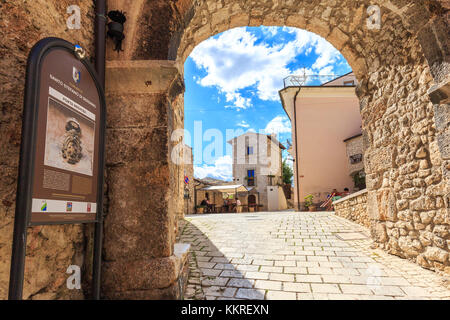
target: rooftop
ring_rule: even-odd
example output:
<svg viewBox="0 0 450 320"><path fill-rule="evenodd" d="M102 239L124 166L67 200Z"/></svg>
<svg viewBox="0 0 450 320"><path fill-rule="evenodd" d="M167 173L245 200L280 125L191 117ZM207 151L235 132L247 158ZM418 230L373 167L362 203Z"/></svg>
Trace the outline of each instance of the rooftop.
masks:
<svg viewBox="0 0 450 320"><path fill-rule="evenodd" d="M356 85L342 84L334 84L332 83L345 77L352 77L356 79L352 71L347 73L339 76L333 75L306 75L308 74L300 75L291 75L283 79L284 84L284 88L293 87L319 87L323 86L330 87L353 86Z"/></svg>
<svg viewBox="0 0 450 320"><path fill-rule="evenodd" d="M269 134L270 135L264 134L253 132L247 132L243 134L227 141L229 143L230 143L240 137L245 135L252 134L259 135L263 135L267 136L268 139L273 141L276 145L277 143L281 150L283 150L287 148L276 139L276 138Z"/></svg>

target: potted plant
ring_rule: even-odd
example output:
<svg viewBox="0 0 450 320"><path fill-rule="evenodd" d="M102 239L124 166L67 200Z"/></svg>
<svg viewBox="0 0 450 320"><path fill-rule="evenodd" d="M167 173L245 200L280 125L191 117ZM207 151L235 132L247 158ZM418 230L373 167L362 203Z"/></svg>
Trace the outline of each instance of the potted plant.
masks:
<svg viewBox="0 0 450 320"><path fill-rule="evenodd" d="M204 210L206 206L202 205L197 205L196 207L197 213L204 213Z"/></svg>
<svg viewBox="0 0 450 320"><path fill-rule="evenodd" d="M315 211L316 208L313 202L314 198L314 196L313 195L309 195L304 198L305 200L305 207L308 208L309 211Z"/></svg>

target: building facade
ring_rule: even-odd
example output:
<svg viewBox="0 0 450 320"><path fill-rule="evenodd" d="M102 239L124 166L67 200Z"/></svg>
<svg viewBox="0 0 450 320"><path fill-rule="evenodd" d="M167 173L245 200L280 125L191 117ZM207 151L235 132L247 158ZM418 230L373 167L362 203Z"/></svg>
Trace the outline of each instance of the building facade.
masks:
<svg viewBox="0 0 450 320"><path fill-rule="evenodd" d="M294 159L294 206L299 209L304 209L304 198L309 195L314 195L314 203L319 204L326 200L327 196L334 188L341 192L347 187L350 191L355 191L353 179L350 174L350 165L345 139L361 134L361 117L359 109L359 102L355 92L356 79L352 72L340 77L319 86L286 86L280 93L282 104L292 124L292 147L288 150Z"/></svg>
<svg viewBox="0 0 450 320"><path fill-rule="evenodd" d="M251 203L258 200L259 210L268 210L273 211L286 209L286 201L282 187L282 151L286 148L273 136L251 132L248 132L229 141L233 149L233 181L238 184L244 184L250 191L249 197L245 203Z"/></svg>
<svg viewBox="0 0 450 320"><path fill-rule="evenodd" d="M358 135L350 137L344 140L346 147L347 155L349 166L349 174L352 178L354 183L354 191L362 190L366 187L365 182L365 176L363 156L363 139L362 134L358 134Z"/></svg>

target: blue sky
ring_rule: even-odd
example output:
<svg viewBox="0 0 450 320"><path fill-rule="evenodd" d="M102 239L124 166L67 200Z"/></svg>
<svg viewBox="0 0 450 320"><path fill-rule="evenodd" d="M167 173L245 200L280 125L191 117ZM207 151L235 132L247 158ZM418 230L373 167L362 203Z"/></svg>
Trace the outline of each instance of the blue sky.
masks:
<svg viewBox="0 0 450 320"><path fill-rule="evenodd" d="M209 38L196 46L186 61L184 71L186 88L185 95L185 143L194 147L194 173L197 178L211 177L226 180L232 180L231 151L226 142L227 130L241 129L245 132L252 129L257 132L276 133L283 144L291 137L290 122L283 109L278 93L283 87L283 79L290 75L342 75L352 70L342 55L329 43L319 36L301 29L282 27L244 27L232 29Z"/></svg>

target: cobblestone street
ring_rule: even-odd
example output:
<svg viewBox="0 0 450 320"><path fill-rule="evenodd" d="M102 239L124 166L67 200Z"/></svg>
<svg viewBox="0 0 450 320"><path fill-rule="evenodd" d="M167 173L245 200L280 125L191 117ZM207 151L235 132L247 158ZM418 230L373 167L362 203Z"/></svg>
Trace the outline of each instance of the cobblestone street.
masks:
<svg viewBox="0 0 450 320"><path fill-rule="evenodd" d="M187 216L180 226L179 241L191 244L189 281L185 294L185 299L348 299L450 299L449 279L432 271L424 269L416 264L373 248L368 229L327 212L299 213L287 212L259 213L196 215Z"/></svg>

